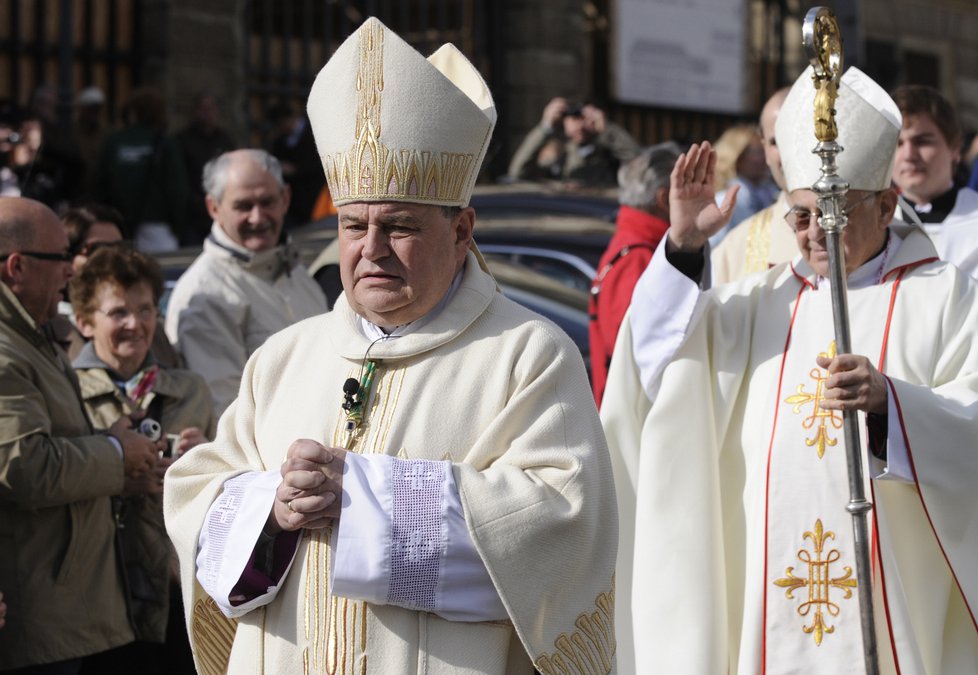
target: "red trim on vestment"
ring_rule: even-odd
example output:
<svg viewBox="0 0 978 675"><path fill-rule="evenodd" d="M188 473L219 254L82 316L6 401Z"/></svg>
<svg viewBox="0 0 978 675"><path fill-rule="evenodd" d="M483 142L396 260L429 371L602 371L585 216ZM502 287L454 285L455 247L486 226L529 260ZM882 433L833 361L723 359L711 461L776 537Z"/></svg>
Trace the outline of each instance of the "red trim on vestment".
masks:
<svg viewBox="0 0 978 675"><path fill-rule="evenodd" d="M873 557L873 569L875 577L877 559L879 563L879 576L885 616L887 623L887 632L889 636L890 648L897 674L901 673L900 665L893 632L893 626L886 588L885 571L883 566L881 549L879 539L876 535L878 528L877 510L875 506L872 510L873 532L871 538L871 549L876 553ZM870 480L870 487L872 503L876 504L874 481Z"/></svg>
<svg viewBox="0 0 978 675"><path fill-rule="evenodd" d="M890 388L894 393L894 402L898 415L900 425L907 451L907 456L914 475L914 482L922 506L930 526L944 558L972 621L973 626L978 634L978 622L958 579L954 569L950 562L940 538L934 525L918 481L914 459L903 417L902 406L891 384Z"/></svg>
<svg viewBox="0 0 978 675"><path fill-rule="evenodd" d="M800 274L795 268L793 263L790 263L791 270L794 276L804 285L808 286L809 288L816 289L816 286L806 277Z"/></svg>
<svg viewBox="0 0 978 675"><path fill-rule="evenodd" d="M899 273L901 277L908 271L918 266L929 263L939 261L938 257L934 256L900 266L892 269L884 275L881 281L885 281L894 274Z"/></svg>
<svg viewBox="0 0 978 675"><path fill-rule="evenodd" d="M892 623L881 548L879 538L878 509L874 506L877 502L875 493L874 480L869 480L873 506L872 515L871 549L876 554L871 561L875 580L878 560L878 571L890 645L895 667L898 675L901 671ZM884 335L877 367L878 371L882 374L884 369L885 359L897 294L901 282L906 272L916 265L907 265L894 270L899 274L894 282L885 325ZM886 384L888 392L890 384Z"/></svg>
<svg viewBox="0 0 978 675"><path fill-rule="evenodd" d="M763 603L764 626L762 631L761 660L762 673L766 673L766 655L768 580L768 535L770 475L771 457L779 413L784 370L788 349L791 341L793 328L802 295L807 287L814 288L806 279L795 274L802 282L796 298L796 302L789 325L781 362L774 414L767 458L765 488L764 543Z"/></svg>

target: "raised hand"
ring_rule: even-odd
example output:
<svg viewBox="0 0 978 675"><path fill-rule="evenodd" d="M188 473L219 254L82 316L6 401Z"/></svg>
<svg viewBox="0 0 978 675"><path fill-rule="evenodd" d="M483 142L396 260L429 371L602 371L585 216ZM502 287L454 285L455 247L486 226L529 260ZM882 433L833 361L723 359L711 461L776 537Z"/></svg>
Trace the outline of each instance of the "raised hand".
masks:
<svg viewBox="0 0 978 675"><path fill-rule="evenodd" d="M734 186L727 191L723 203L718 207L715 202L714 182L715 178L716 153L708 142L691 145L688 152L681 154L675 163L670 179L669 212L670 226L668 237L669 249L690 252L701 250L710 237L721 229L730 219L735 204L738 187Z"/></svg>

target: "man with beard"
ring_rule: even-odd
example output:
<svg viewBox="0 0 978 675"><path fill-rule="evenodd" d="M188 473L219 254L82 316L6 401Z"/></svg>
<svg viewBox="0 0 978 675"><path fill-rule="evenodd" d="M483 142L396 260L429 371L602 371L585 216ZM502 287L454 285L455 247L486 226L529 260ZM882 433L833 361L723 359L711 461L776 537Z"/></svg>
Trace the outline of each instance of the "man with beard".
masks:
<svg viewBox="0 0 978 675"><path fill-rule="evenodd" d="M205 165L203 180L207 209L214 222L201 254L179 280L170 299L166 320L166 334L184 357L187 367L205 377L211 390L217 415L221 413L235 397L246 360L269 336L299 320L327 311L326 301L319 287L298 260L298 255L283 238L283 221L291 199L278 160L262 150L244 149L223 154Z"/></svg>

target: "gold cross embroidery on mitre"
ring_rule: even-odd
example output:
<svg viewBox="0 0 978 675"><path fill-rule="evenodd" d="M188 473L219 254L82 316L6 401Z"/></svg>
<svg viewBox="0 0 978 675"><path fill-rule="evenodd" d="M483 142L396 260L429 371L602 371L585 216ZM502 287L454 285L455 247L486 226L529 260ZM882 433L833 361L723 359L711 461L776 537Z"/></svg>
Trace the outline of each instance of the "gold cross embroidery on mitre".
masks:
<svg viewBox="0 0 978 675"><path fill-rule="evenodd" d="M796 393L786 398L784 402L793 406L793 412L798 415L804 405L811 403L813 407L811 414L802 421L803 429L811 429L818 420L818 428L814 437L805 440L807 447L816 446L818 456L820 460L824 455L826 448L837 445L838 439L829 437L829 427L836 429L841 429L843 425L843 418L837 411L824 409L820 405L824 397L824 386L830 374L817 366L809 372L811 379L815 381L815 392L811 393L804 391L805 384L798 385ZM836 354L836 344L833 339L828 350L819 354L820 357L834 358Z"/></svg>
<svg viewBox="0 0 978 675"><path fill-rule="evenodd" d="M808 616L814 606L815 612L811 625L803 626L803 632L813 634L817 646L821 644L824 634L833 633L836 627L825 625L824 610L834 617L839 615L840 607L830 599L831 588L842 590L844 599L852 598L852 589L857 586L857 580L852 577L852 567L843 565L843 576L831 578L830 566L841 559L841 553L836 549L829 550L826 557L822 557L826 539L835 538L835 532L823 531L822 521L817 518L814 531L805 531L802 539L810 539L814 546L814 557L808 549L801 549L797 554L798 560L808 565L807 578L793 576L793 565L786 568L786 576L772 581L776 585L786 589L785 596L789 599L794 599L793 592L800 588L808 588L808 599L797 607L797 613L802 616Z"/></svg>

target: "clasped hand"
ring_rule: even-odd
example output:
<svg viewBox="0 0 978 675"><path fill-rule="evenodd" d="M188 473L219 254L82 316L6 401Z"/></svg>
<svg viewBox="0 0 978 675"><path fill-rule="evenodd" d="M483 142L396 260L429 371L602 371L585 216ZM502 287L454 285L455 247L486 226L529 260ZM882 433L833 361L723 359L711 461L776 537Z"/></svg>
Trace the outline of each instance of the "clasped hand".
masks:
<svg viewBox="0 0 978 675"><path fill-rule="evenodd" d="M301 528L314 529L325 527L339 517L342 491L342 478L346 451L339 448L328 448L317 442L309 439L300 439L293 442L281 467L282 479L276 491L276 497L265 527L266 534L276 534L284 530L293 531Z"/></svg>

